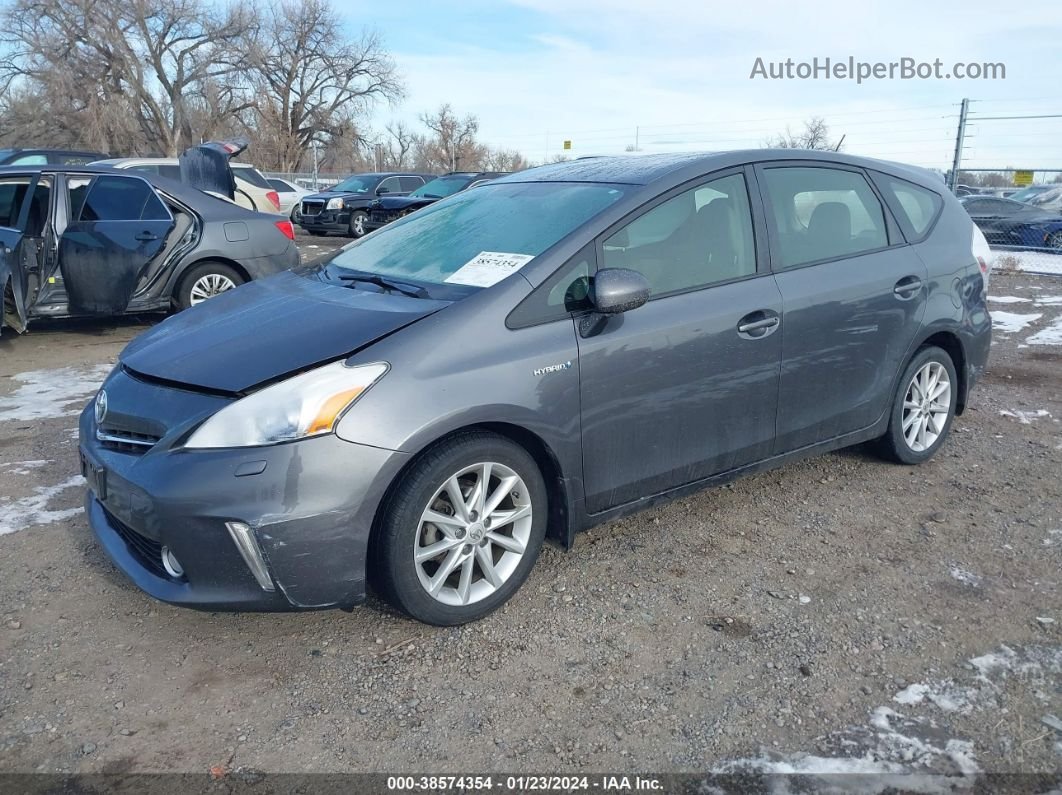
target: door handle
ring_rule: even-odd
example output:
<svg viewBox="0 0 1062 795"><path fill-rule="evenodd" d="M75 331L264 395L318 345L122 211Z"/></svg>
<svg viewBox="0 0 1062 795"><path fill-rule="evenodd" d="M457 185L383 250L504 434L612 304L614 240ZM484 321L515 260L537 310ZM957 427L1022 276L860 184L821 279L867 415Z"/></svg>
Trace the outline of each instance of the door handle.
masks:
<svg viewBox="0 0 1062 795"><path fill-rule="evenodd" d="M779 316L766 310L760 310L748 314L739 321L737 328L739 335L749 339L761 339L772 333L780 324Z"/></svg>
<svg viewBox="0 0 1062 795"><path fill-rule="evenodd" d="M138 241L145 242L154 241L159 239L158 235L157 235L148 231L146 231L136 234L134 239Z"/></svg>
<svg viewBox="0 0 1062 795"><path fill-rule="evenodd" d="M893 292L896 296L902 300L907 300L914 297L917 292L921 290L923 283L921 279L916 276L907 276L900 280L895 284Z"/></svg>

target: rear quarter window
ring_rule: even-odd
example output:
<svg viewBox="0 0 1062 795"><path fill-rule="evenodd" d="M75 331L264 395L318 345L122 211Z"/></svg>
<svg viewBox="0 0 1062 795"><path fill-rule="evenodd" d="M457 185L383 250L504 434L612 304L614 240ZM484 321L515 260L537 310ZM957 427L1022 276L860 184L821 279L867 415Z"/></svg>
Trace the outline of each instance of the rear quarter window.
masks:
<svg viewBox="0 0 1062 795"><path fill-rule="evenodd" d="M943 199L938 193L905 180L882 174L875 174L874 178L890 206L908 242L916 242L925 238L931 230L943 206ZM974 212L985 208L968 205L968 211Z"/></svg>
<svg viewBox="0 0 1062 795"><path fill-rule="evenodd" d="M233 174L238 178L254 186L268 191L273 189L264 176L253 167L233 167Z"/></svg>

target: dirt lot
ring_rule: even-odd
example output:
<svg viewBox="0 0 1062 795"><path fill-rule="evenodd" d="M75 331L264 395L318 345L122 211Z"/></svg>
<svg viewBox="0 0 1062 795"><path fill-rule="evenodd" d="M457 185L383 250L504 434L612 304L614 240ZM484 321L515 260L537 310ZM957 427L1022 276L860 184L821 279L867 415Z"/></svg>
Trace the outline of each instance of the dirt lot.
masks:
<svg viewBox="0 0 1062 795"><path fill-rule="evenodd" d="M920 469L882 463L864 449L849 450L759 475L591 531L568 553L548 546L524 589L509 606L474 626L441 630L409 622L372 600L352 614L239 615L195 613L156 603L129 585L104 559L84 521L76 462L75 416L124 344L148 322L42 324L26 337L0 339L0 771L51 772L204 771L222 763L234 771L494 771L573 772L611 770L1050 772L1062 761L1062 279L997 274L992 287L998 327L989 372L941 454ZM304 256L344 241L302 238Z"/></svg>

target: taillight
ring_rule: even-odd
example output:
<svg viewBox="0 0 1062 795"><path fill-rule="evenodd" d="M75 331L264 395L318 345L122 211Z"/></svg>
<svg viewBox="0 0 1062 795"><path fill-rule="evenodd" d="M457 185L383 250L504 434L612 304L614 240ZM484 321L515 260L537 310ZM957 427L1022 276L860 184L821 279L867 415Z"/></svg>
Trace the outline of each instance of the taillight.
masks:
<svg viewBox="0 0 1062 795"><path fill-rule="evenodd" d="M279 229L284 236L293 241L295 240L295 234L292 222L287 219L283 220L275 221L275 226Z"/></svg>
<svg viewBox="0 0 1062 795"><path fill-rule="evenodd" d="M266 194L266 198L273 204L274 208L278 211L280 210L280 205L279 196L276 191L268 191Z"/></svg>

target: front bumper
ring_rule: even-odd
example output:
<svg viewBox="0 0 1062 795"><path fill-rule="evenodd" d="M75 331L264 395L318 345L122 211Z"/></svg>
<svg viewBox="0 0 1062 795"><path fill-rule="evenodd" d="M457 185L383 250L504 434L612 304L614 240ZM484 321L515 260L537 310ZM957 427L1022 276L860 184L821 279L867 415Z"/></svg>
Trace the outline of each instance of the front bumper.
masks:
<svg viewBox="0 0 1062 795"><path fill-rule="evenodd" d="M323 210L317 214L302 214L298 219L298 224L307 231L328 232L348 232L351 210L345 207L338 210Z"/></svg>
<svg viewBox="0 0 1062 795"><path fill-rule="evenodd" d="M113 448L97 439L91 404L80 417L80 451L87 480L86 511L90 525L110 559L141 589L161 601L202 610L275 611L354 606L365 599L367 543L375 515L387 487L408 458L404 454L351 443L330 435L264 448L232 450L151 449L142 455ZM232 520L249 524L275 590L267 591L257 582L225 525ZM162 546L169 547L185 572L180 578L169 575L159 559Z"/></svg>

